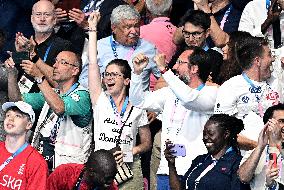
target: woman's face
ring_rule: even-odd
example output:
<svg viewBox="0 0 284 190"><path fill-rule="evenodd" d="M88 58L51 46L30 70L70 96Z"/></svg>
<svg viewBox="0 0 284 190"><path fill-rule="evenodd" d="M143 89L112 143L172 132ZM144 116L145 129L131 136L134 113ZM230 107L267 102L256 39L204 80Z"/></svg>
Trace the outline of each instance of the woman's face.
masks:
<svg viewBox="0 0 284 190"><path fill-rule="evenodd" d="M108 92L112 95L115 95L120 93L122 89L123 90L127 88L125 87L129 84L130 80L129 79L125 79L124 76L121 71L120 66L113 64L112 64L108 66L107 67L105 71L103 81L106 87Z"/></svg>
<svg viewBox="0 0 284 190"><path fill-rule="evenodd" d="M227 143L228 133L226 133L219 127L217 123L210 122L210 120L205 124L203 132L203 141L208 151L208 153L212 155L213 156L217 154L222 150L227 147Z"/></svg>
<svg viewBox="0 0 284 190"><path fill-rule="evenodd" d="M226 45L222 48L223 54L223 60L228 60L229 58L229 47L227 42Z"/></svg>

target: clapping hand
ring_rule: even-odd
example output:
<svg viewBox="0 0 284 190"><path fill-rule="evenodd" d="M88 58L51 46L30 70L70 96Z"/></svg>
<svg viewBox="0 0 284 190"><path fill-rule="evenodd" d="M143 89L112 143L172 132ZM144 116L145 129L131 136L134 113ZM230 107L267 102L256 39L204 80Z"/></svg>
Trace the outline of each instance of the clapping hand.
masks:
<svg viewBox="0 0 284 190"><path fill-rule="evenodd" d="M132 62L133 64L134 72L135 74L140 75L143 71L144 68L148 65L149 61L149 59L145 54L141 53L137 55L133 58Z"/></svg>

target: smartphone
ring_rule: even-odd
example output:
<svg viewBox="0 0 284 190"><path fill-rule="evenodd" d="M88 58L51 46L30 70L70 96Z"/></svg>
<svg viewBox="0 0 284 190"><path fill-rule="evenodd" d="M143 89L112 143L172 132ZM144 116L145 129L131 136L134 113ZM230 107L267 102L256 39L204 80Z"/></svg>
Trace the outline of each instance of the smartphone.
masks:
<svg viewBox="0 0 284 190"><path fill-rule="evenodd" d="M28 60L30 59L29 54L29 52L13 52L12 54L12 58L15 64L16 65L20 65L22 62L22 60Z"/></svg>
<svg viewBox="0 0 284 190"><path fill-rule="evenodd" d="M61 8L61 9L66 11L67 13L70 9L71 10L74 8L80 9L80 0L59 0L57 4L56 3L56 8Z"/></svg>
<svg viewBox="0 0 284 190"><path fill-rule="evenodd" d="M181 144L173 144L173 147L170 149L175 151L176 152L172 154L175 156L180 156L185 157L186 156L186 152L185 145Z"/></svg>
<svg viewBox="0 0 284 190"><path fill-rule="evenodd" d="M273 165L271 166L274 168L278 167L277 166L277 154L275 153L270 153L269 155L269 159L274 161Z"/></svg>

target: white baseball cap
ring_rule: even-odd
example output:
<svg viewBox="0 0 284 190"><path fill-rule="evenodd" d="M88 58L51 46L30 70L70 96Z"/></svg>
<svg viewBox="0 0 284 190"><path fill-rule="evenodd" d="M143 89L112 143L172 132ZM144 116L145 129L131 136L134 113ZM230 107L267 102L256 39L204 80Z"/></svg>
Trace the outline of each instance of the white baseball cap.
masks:
<svg viewBox="0 0 284 190"><path fill-rule="evenodd" d="M22 101L17 101L19 102L7 102L2 105L2 109L5 111L7 111L10 107L14 107L14 106L16 107L24 113L28 114L30 118L32 123L36 122L35 121L35 114L33 110L31 105L27 103Z"/></svg>

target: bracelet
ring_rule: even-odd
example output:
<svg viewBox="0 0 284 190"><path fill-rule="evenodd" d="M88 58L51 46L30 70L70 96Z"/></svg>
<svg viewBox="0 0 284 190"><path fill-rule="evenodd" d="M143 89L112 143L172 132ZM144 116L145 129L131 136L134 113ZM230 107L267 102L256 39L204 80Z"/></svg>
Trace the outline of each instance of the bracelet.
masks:
<svg viewBox="0 0 284 190"><path fill-rule="evenodd" d="M90 29L87 31L92 32L97 32L97 29Z"/></svg>
<svg viewBox="0 0 284 190"><path fill-rule="evenodd" d="M160 74L163 74L170 69L169 68L167 65L164 69L164 70L159 71L162 73Z"/></svg>

